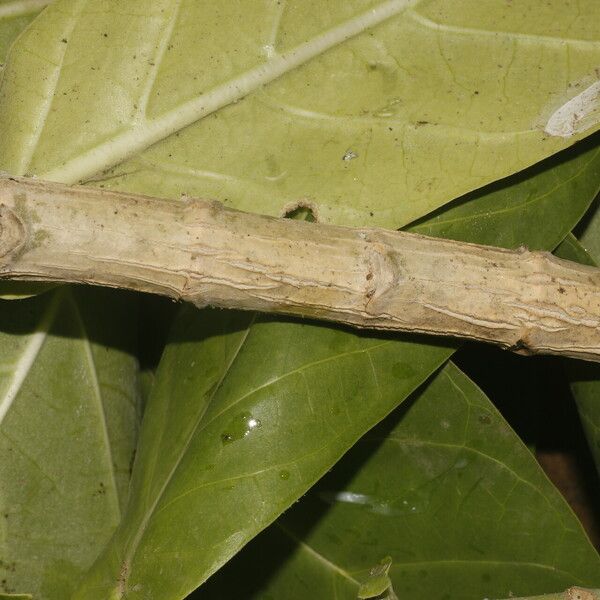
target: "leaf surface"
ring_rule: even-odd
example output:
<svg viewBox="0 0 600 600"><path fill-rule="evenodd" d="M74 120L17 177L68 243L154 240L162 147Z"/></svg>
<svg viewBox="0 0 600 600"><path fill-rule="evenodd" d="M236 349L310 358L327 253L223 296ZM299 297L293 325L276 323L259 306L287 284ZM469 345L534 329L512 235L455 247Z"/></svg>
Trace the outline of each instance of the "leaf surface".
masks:
<svg viewBox="0 0 600 600"><path fill-rule="evenodd" d="M0 91L0 168L15 174L29 173L64 182L104 178L104 185L174 197L184 193L218 199L229 205L256 212L280 214L300 202L312 204L322 221L400 227L463 193L520 170L558 151L598 128L593 94L600 57L600 8L596 0L580 0L576 9L565 2L491 0L482 11L477 0L460 0L449 10L445 0L331 0L236 2L181 0L129 0L126 4L107 0L57 0L41 14L13 48ZM562 106L589 88L576 115L583 115L572 137L550 136L543 131L547 122ZM102 173L129 158L117 171Z"/></svg>
<svg viewBox="0 0 600 600"><path fill-rule="evenodd" d="M32 593L36 598L58 600L68 598L77 580L95 559L117 525L126 500L137 420L135 379L136 363L129 353L131 329L130 303L114 297L114 292L65 289L20 302L1 301L0 307L0 592Z"/></svg>
<svg viewBox="0 0 600 600"><path fill-rule="evenodd" d="M571 360L565 362L572 392L576 402L583 427L586 434L589 446L599 474L600 474L600 366L597 364ZM597 266L600 262L578 242L574 236L568 236L562 244L558 247L556 252L559 257L590 265ZM589 236L596 226L597 218L593 217L585 235L586 245L595 250L598 246L595 239ZM600 257L600 252L596 256Z"/></svg>
<svg viewBox="0 0 600 600"><path fill-rule="evenodd" d="M534 458L483 393L451 362L418 394L360 440L344 458L306 496L195 594L194 598L328 599L355 600L359 585L367 579L369 568L387 554L393 559L390 574L397 597L414 599L451 598L459 600L539 594L564 589L574 584L599 586L600 560L566 502L548 480Z"/></svg>
<svg viewBox="0 0 600 600"><path fill-rule="evenodd" d="M13 41L35 16L42 9L48 4L50 0L0 0L0 79L1 77L4 60Z"/></svg>
<svg viewBox="0 0 600 600"><path fill-rule="evenodd" d="M406 230L421 234L483 244L514 248L525 245L532 250L553 250L580 220L600 190L600 136L594 135L570 150L558 154L522 172L460 198L421 220L408 226Z"/></svg>
<svg viewBox="0 0 600 600"><path fill-rule="evenodd" d="M199 311L187 307L181 315L160 365L146 410L132 484L131 500L121 528L79 591L76 598L106 597L113 593L115 598L181 598L198 586L297 499L343 455L363 433L382 419L450 355L452 349L380 337L372 338L342 329L291 321L257 320L252 315L227 311Z"/></svg>
<svg viewBox="0 0 600 600"><path fill-rule="evenodd" d="M588 255L588 260L591 259L596 264L600 264L600 215L598 209L600 200L599 198L594 207L590 212L592 213L590 217L585 223L583 229L578 235L578 239ZM583 260L583 256L580 253L580 255Z"/></svg>

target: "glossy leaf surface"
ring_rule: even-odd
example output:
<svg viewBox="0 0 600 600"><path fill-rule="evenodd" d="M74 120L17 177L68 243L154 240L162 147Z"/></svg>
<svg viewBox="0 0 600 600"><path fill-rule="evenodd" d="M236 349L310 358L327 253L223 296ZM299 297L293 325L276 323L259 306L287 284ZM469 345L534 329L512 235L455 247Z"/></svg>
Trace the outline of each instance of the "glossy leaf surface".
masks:
<svg viewBox="0 0 600 600"><path fill-rule="evenodd" d="M62 600L68 597L78 579L95 559L118 524L126 499L137 425L135 380L136 364L130 354L133 332L129 325L131 304L112 292L93 290L73 290L66 288L27 300L0 303L0 592L31 592L36 598Z"/></svg>
<svg viewBox="0 0 600 600"><path fill-rule="evenodd" d="M202 311L190 308L183 311L161 362L145 414L132 485L132 500L122 526L76 598L107 597L111 592L120 598L181 598L198 586L308 489L367 431L410 394L452 352L448 348L367 336L335 328L306 323L266 320L252 323L252 315L227 311Z"/></svg>
<svg viewBox="0 0 600 600"><path fill-rule="evenodd" d="M484 394L450 362L425 388L366 436L298 503L195 594L194 598L326 599L353 600L372 565L388 554L393 559L390 574L397 597L416 599L445 598L472 600L479 598L520 596L562 590L574 584L597 586L600 581L600 559L567 504L549 482L532 456Z"/></svg>
<svg viewBox="0 0 600 600"><path fill-rule="evenodd" d="M108 185L173 197L185 193L219 199L229 205L256 212L280 214L300 202L314 204L322 221L401 227L463 193L510 174L547 157L598 127L593 99L579 113L588 115L574 137L551 137L543 131L552 113L597 81L596 68L600 59L600 8L596 0L580 0L576 9L565 2L491 0L482 12L478 0L460 0L449 11L445 0L341 0L234 2L183 0L130 0L125 4L108 0L58 0L46 9L14 46L0 90L0 169L70 182L100 177ZM131 158L116 171L102 176L106 169Z"/></svg>

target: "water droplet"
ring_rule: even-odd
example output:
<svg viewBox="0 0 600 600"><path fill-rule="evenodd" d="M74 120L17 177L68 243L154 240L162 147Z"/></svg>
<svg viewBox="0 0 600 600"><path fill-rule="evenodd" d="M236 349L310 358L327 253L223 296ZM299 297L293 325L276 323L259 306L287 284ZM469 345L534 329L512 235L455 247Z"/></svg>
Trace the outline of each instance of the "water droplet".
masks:
<svg viewBox="0 0 600 600"><path fill-rule="evenodd" d="M288 471L284 470L281 470L279 474L280 479L284 480L288 480L290 476L290 474Z"/></svg>
<svg viewBox="0 0 600 600"><path fill-rule="evenodd" d="M330 504L343 503L362 506L370 512L387 516L398 513L389 503L375 496L351 492L352 491L339 491L335 492L320 492L319 497L324 501Z"/></svg>
<svg viewBox="0 0 600 600"><path fill-rule="evenodd" d="M424 512L427 508L429 504L430 498L425 490L410 490L402 499L395 502L393 506L392 511L397 514L416 514Z"/></svg>
<svg viewBox="0 0 600 600"><path fill-rule="evenodd" d="M225 445L244 438L250 434L254 430L261 427L262 424L260 420L254 417L249 412L244 412L234 417L228 425L225 432L221 434L222 443Z"/></svg>

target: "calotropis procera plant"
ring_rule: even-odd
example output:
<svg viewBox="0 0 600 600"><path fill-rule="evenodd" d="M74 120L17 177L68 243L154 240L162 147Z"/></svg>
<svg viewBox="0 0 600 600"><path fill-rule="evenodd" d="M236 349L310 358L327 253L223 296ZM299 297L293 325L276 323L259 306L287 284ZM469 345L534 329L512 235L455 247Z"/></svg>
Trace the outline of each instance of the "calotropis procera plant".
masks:
<svg viewBox="0 0 600 600"><path fill-rule="evenodd" d="M531 453L478 387L450 359L459 344L404 335L369 334L307 321L179 306L165 344L161 338L175 312L129 293L61 287L25 299L0 301L0 597L22 594L44 599L276 598L363 598L371 569L389 555L382 593L389 597L470 599L548 594L588 600L600 584L600 559L574 514L543 473ZM301 208L323 223L385 227L510 248L560 249L561 255L584 261L599 256L594 199L600 187L599 93L600 7L597 1L485 0L54 0L0 1L0 50L5 54L0 87L0 169L6 173L171 198L190 196L217 199L227 206L280 217ZM600 458L599 374L571 361L567 370L595 458ZM579 230L590 258L570 233L590 209ZM5 295L19 296L24 289L5 284Z"/></svg>

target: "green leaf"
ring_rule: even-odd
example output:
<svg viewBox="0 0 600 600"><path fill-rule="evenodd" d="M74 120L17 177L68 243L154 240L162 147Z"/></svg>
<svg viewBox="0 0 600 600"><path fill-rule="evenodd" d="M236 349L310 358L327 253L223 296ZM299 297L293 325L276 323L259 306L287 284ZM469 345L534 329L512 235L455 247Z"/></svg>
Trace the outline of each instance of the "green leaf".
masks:
<svg viewBox="0 0 600 600"><path fill-rule="evenodd" d="M256 319L252 315L227 311L203 311L187 307L181 314L161 362L145 414L132 483L131 500L122 525L99 562L79 590L76 598L108 597L112 593L115 598L182 598L204 581L311 486L367 431L413 391L452 351L448 348L375 337L305 322Z"/></svg>
<svg viewBox="0 0 600 600"><path fill-rule="evenodd" d="M3 63L10 47L13 42L23 29L27 26L40 10L46 6L50 0L0 0L0 78L2 73Z"/></svg>
<svg viewBox="0 0 600 600"><path fill-rule="evenodd" d="M600 204L600 199L599 197L592 211L590 218L585 222L584 227L578 237L581 244L591 259L593 260L594 264L600 264L600 211L597 209Z"/></svg>
<svg viewBox="0 0 600 600"><path fill-rule="evenodd" d="M427 235L515 249L523 244L533 250L553 250L580 220L600 190L600 136L594 135L572 149L562 152L523 172L474 192L449 204L435 213L407 227L408 231Z"/></svg>
<svg viewBox="0 0 600 600"><path fill-rule="evenodd" d="M0 80L1 78L5 58L14 40L31 21L39 10L48 4L48 0L1 0L0 5ZM52 285L48 284L29 282L13 282L1 281L0 286L0 299L20 299L32 296L52 289Z"/></svg>
<svg viewBox="0 0 600 600"><path fill-rule="evenodd" d="M385 557L377 566L370 568L368 579L360 587L358 591L358 599L398 600L393 589L393 585L389 576L389 571L392 564L392 557Z"/></svg>
<svg viewBox="0 0 600 600"><path fill-rule="evenodd" d="M595 174L591 166L596 164L598 151L594 141L581 155L578 150L571 151L539 169L533 169L517 181L508 182L504 191L489 195L493 203L502 202L507 198L518 196L524 203L530 195L529 191L521 192L522 187L531 190L543 188L547 181L560 181L556 191L549 190L548 212L542 223L535 227L528 227L520 243L539 240L540 232L548 234L547 247L551 247L557 237L562 237L576 222L580 218L580 214L592 200L597 183L591 184ZM190 354L187 361L171 359L176 350L172 344L159 373L158 381L167 380L160 385L167 387L174 402L178 393L189 397L189 392L181 392L172 383L173 379L185 380L189 375L187 365L192 362L203 365L207 351L205 342L193 342L193 335L185 351ZM127 546L127 541L123 539L114 544L119 550L111 549L108 553L114 553L112 559L106 557L104 565L98 570L105 570L105 574L94 574L86 590L92 589L94 579L102 592L115 583L122 564L123 547ZM414 357L407 341L403 351L407 365L414 359L419 370L428 362L431 373L439 363L439 348L431 347L432 356L426 361L423 346L419 345L415 346L416 353ZM305 344L297 326L278 324L282 329L281 338L294 340L295 344ZM146 451L163 454L155 440L160 438L159 433L151 436L153 441L140 449L140 460L145 460L143 457ZM164 427L163 419L152 412L146 416L146 427ZM186 519L198 518L207 511L195 504L189 506ZM295 498L289 497L283 500L274 498L273 517ZM273 345L270 340L264 339L264 348L253 351L258 355L262 354L269 356L273 349ZM503 228L508 228L523 216L517 210L510 213L510 218L503 223ZM245 510L251 512L255 502L261 502L263 498L253 498L249 494L245 499ZM579 192L577 197L579 204L564 201L566 187L570 193ZM505 229L493 230L500 241L506 241ZM348 343L352 343L353 335L339 330L334 330L337 337L349 336ZM330 467L334 460L329 460L323 455L323 471ZM203 464L215 464L210 458L202 458L197 461ZM191 583L189 589L200 583L205 575L198 575L195 584ZM193 394L195 398L202 397L203 392L201 388ZM171 570L162 585L169 586L168 581L173 574ZM197 555L194 559L198 571L202 570ZM183 422L189 422L186 411L181 418ZM191 471L185 474L191 479L197 476ZM232 556L241 543L235 548L230 549L228 555ZM226 560L225 554L216 549L215 556L221 555ZM248 539L262 528L257 526L253 533L248 535ZM296 497L302 493L303 488L297 488ZM173 434L161 437L168 439L177 435ZM430 374L423 371L422 380ZM147 571L153 571L152 560ZM157 424L150 424L151 419L157 419ZM552 175L551 170L556 167L557 174ZM363 432L367 430L369 426L365 422ZM168 540L171 534L162 532ZM324 332L328 330L322 326L319 331ZM562 214L560 218L555 217L556 212ZM252 410L246 410L247 414L253 415ZM199 324L195 327L205 327L205 324ZM286 334L285 326L291 328ZM112 568L107 564L113 560ZM140 558L138 562L143 563L144 558ZM139 585L143 585L141 575ZM474 229L468 229L470 235ZM181 572L186 571L182 565ZM228 331L225 325L223 331ZM247 454L240 449L240 453ZM542 181L536 184L537 179Z"/></svg>
<svg viewBox="0 0 600 600"><path fill-rule="evenodd" d="M309 0L299 3L271 2L255 3L183 0L130 0L125 4L108 0L57 0L37 18L13 47L0 90L0 169L68 182L104 178L104 185L174 197L184 193L215 198L237 208L278 215L299 204L313 205L321 220L349 224L371 224L399 227L431 211L459 195L536 163L598 128L594 96L600 55L600 10L596 0L580 0L576 8L564 2L492 0L482 11L478 0L460 0L449 9L445 0ZM572 119L561 118L575 133L562 138L543 131L553 113L577 96L581 105ZM104 171L126 160L115 172Z"/></svg>
<svg viewBox="0 0 600 600"><path fill-rule="evenodd" d="M546 477L538 464L486 396L450 362L424 389L365 437L297 504L198 591L194 598L329 599L353 599L370 566L386 553L393 559L390 574L397 597L417 599L446 598L465 600L549 592L575 584L597 586L600 581L600 559L568 505Z"/></svg>
<svg viewBox="0 0 600 600"><path fill-rule="evenodd" d="M27 300L0 303L0 592L29 592L41 599L63 600L69 596L76 582L95 559L118 524L126 501L136 428L136 363L129 353L132 335L131 302L113 292L94 290L73 290L66 288Z"/></svg>
<svg viewBox="0 0 600 600"><path fill-rule="evenodd" d="M576 402L583 427L586 434L589 446L599 474L600 474L600 365L596 364L570 360L565 362L572 392ZM596 266L597 264L590 254L585 250L575 237L571 235L558 247L556 253L559 257L585 264ZM592 241L587 235L588 243ZM598 220L592 218L592 223ZM586 231L589 236L590 228Z"/></svg>

